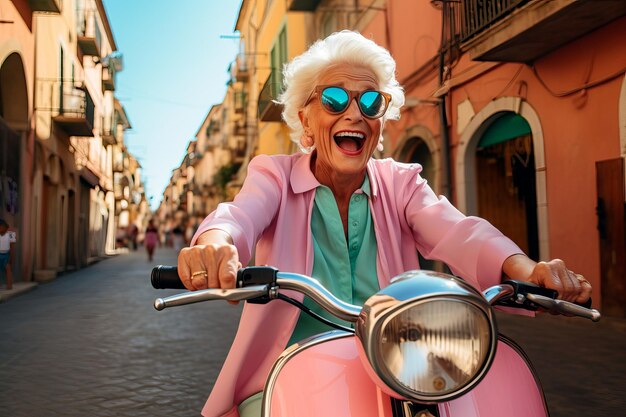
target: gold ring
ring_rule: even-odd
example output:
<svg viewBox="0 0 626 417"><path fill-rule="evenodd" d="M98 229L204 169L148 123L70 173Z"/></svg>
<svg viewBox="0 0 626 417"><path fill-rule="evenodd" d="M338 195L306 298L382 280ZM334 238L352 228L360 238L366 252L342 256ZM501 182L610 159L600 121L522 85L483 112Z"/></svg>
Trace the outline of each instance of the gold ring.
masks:
<svg viewBox="0 0 626 417"><path fill-rule="evenodd" d="M201 271L198 271L191 274L191 279L192 279L196 276L201 275L208 276L208 275L207 271L203 271L205 270Z"/></svg>

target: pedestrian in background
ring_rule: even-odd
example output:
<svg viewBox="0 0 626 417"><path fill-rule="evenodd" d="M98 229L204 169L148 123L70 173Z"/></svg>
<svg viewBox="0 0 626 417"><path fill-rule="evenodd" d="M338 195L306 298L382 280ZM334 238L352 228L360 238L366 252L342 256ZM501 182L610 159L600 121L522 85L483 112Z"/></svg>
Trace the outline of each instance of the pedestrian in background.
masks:
<svg viewBox="0 0 626 417"><path fill-rule="evenodd" d="M173 229L172 233L173 247L176 252L180 252L180 250L186 246L185 237L185 232L184 228L180 225L178 225Z"/></svg>
<svg viewBox="0 0 626 417"><path fill-rule="evenodd" d="M128 227L128 232L127 232L130 242L131 248L133 251L137 250L137 241L139 229L138 228L134 223L131 223Z"/></svg>
<svg viewBox="0 0 626 417"><path fill-rule="evenodd" d="M158 243L159 239L159 235L158 230L154 224L154 220L150 219L145 233L144 240L144 244L146 248L148 255L148 261L152 262L155 249Z"/></svg>
<svg viewBox="0 0 626 417"><path fill-rule="evenodd" d="M4 220L0 218L0 273L6 277L6 289L8 290L12 289L13 279L11 270L13 258L13 248L16 241L16 233L12 231L9 231L9 224Z"/></svg>

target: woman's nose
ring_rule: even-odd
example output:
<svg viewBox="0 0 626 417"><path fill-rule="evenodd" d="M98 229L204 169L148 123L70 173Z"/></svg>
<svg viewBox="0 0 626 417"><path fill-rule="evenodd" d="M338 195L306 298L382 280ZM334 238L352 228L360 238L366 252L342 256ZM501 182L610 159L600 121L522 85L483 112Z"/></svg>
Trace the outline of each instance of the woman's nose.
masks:
<svg viewBox="0 0 626 417"><path fill-rule="evenodd" d="M353 121L362 119L362 114L360 110L357 102L357 98L353 98L350 103L344 114L345 118Z"/></svg>

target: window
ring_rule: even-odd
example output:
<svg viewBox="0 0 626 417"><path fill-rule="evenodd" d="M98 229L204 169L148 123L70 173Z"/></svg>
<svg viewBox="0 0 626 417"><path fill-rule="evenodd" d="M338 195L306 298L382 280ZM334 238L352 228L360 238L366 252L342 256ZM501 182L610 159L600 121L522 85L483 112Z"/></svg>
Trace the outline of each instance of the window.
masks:
<svg viewBox="0 0 626 417"><path fill-rule="evenodd" d="M276 42L272 48L270 57L271 61L272 74L273 76L271 92L272 98L278 97L282 87L282 74L283 64L287 62L288 58L287 49L286 27L283 27Z"/></svg>

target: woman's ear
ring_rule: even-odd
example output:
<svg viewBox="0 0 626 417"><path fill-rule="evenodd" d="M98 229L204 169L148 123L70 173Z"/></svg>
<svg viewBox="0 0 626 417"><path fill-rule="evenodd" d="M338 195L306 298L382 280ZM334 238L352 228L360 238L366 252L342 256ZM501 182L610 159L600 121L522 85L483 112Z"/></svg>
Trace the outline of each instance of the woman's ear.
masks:
<svg viewBox="0 0 626 417"><path fill-rule="evenodd" d="M303 127L303 131L301 139L301 145L304 147L309 148L314 145L314 141L312 132L310 128L308 116L305 113L305 109L300 109L298 113L299 118Z"/></svg>
<svg viewBox="0 0 626 417"><path fill-rule="evenodd" d="M298 115L302 125L305 130L309 128L309 122L308 117L305 113L305 109L301 109L298 111Z"/></svg>

